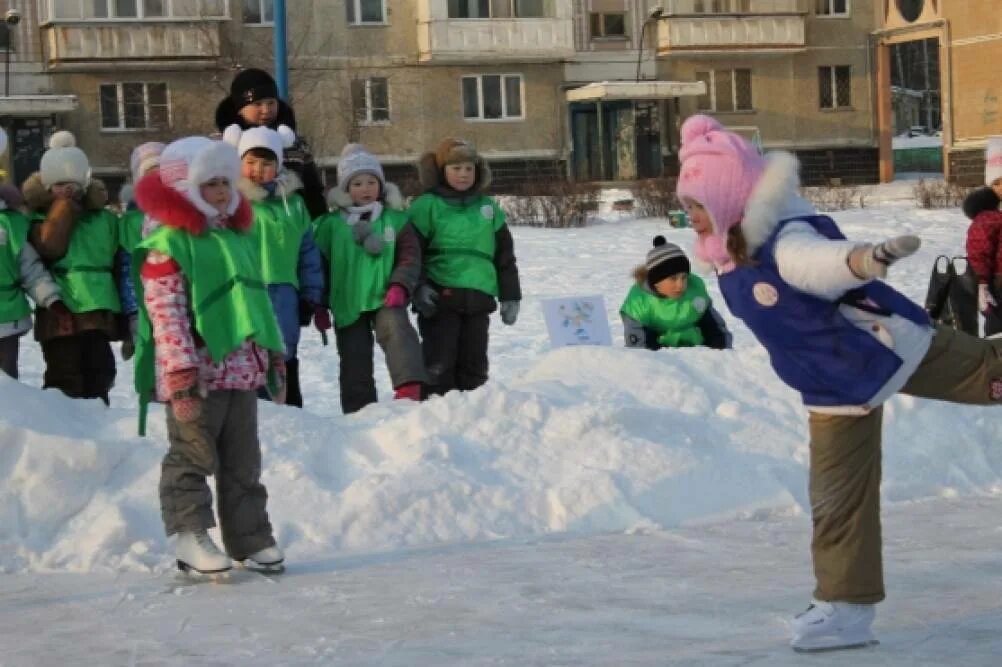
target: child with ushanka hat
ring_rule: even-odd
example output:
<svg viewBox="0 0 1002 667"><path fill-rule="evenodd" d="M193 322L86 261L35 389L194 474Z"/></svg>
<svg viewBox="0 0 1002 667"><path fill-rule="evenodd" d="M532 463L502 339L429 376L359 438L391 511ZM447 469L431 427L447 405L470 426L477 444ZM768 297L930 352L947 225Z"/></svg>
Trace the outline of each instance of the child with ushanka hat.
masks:
<svg viewBox="0 0 1002 667"><path fill-rule="evenodd" d="M28 241L29 219L19 210L23 204L21 193L14 185L0 183L0 370L13 378L18 379L19 338L32 328L31 308L27 296L33 301L39 309L48 309L56 320L68 327L71 315L60 299L60 291L33 246ZM0 129L0 156L6 152L8 135Z"/></svg>
<svg viewBox="0 0 1002 667"><path fill-rule="evenodd" d="M383 170L377 159L359 144L348 144L342 152L337 165L338 184L327 196L332 212L314 221L316 242L326 261L330 307L334 314L335 333L340 361L340 388L342 409L347 415L377 401L373 370L373 336L383 350L396 399L421 400L423 384L427 382L420 342L405 309L420 277L420 248L397 186L385 181Z"/></svg>
<svg viewBox="0 0 1002 667"><path fill-rule="evenodd" d="M713 308L703 280L690 272L690 262L680 247L659 235L654 238L652 248L648 251L645 263L633 270L635 281L621 307L620 312L624 326L624 339L627 347L643 347L654 350L664 347L684 347L705 346L717 349L730 347L730 335L720 317Z"/></svg>
<svg viewBox="0 0 1002 667"><path fill-rule="evenodd" d="M323 309L323 267L321 258L314 242L310 214L300 193L302 182L296 172L283 168L283 150L294 143L295 135L289 127L282 125L276 131L262 126L244 130L233 124L224 132L224 140L235 146L241 159L241 175L238 187L251 204L255 222L250 234L257 244L263 275L283 336L286 352L287 391L286 404L298 407L303 405L299 376L298 346L300 338L301 311L310 314Z"/></svg>
<svg viewBox="0 0 1002 667"><path fill-rule="evenodd" d="M504 213L496 201L484 193L490 182L490 170L473 145L462 139L447 138L434 151L424 154L419 163L419 176L425 192L412 203L409 212L422 247L424 281L414 294L413 305L417 312L426 368L430 378L429 393L443 394L453 389L473 390L488 380L488 343L489 315L500 306L501 319L507 325L513 325L517 319L521 293L512 236L505 222Z"/></svg>
<svg viewBox="0 0 1002 667"><path fill-rule="evenodd" d="M60 289L62 300L73 316L68 321L50 309L38 309L35 320L35 337L40 342L45 363L43 388L54 387L73 398L99 398L107 404L116 373L116 365L110 342L123 338L121 296L124 285L116 279L119 243L118 217L105 207L109 198L104 183L92 178L88 159L70 132L60 131L53 134L40 163L40 169L25 181L22 190L32 223L28 239L42 258Z"/></svg>
<svg viewBox="0 0 1002 667"><path fill-rule="evenodd" d="M992 336L1002 333L1002 315L999 311L999 303L1002 299L1002 211L1000 205L1002 194L1002 137L992 137L987 141L985 187L977 189L968 194L963 203L963 211L972 222L968 229L966 239L966 250L969 264L978 282L978 309L985 316L984 336Z"/></svg>
<svg viewBox="0 0 1002 667"><path fill-rule="evenodd" d="M249 234L254 221L250 207L235 187L241 171L236 149L226 143L202 137L186 137L165 147L159 168L142 177L135 188L139 208L157 225L135 248L133 273L141 306L134 377L141 407L141 433L145 425L145 409L154 395L165 403L169 449L162 462L159 489L162 514L167 536L177 534L177 561L180 569L206 573L227 571L235 559L252 568L279 570L285 557L275 541L266 508L267 492L261 481L261 451L258 436L258 389L266 385L277 403L284 402L284 345L262 277L255 240ZM215 474L219 523L226 554L221 552L207 532L215 523L207 477Z"/></svg>

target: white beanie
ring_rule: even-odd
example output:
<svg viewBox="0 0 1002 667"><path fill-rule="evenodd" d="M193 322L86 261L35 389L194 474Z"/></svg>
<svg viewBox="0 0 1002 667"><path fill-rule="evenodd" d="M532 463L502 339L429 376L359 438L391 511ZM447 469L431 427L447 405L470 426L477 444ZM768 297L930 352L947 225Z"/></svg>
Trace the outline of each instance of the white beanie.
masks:
<svg viewBox="0 0 1002 667"><path fill-rule="evenodd" d="M371 174L379 180L381 185L385 187L385 178L380 162L359 143L349 143L343 149L337 164L337 170L338 188L347 192L350 181L355 176L366 173Z"/></svg>
<svg viewBox="0 0 1002 667"><path fill-rule="evenodd" d="M146 142L138 146L133 150L131 155L130 164L133 182L138 182L143 175L150 170L158 166L161 154L165 148L165 144L158 142Z"/></svg>
<svg viewBox="0 0 1002 667"><path fill-rule="evenodd" d="M40 175L44 187L49 188L58 183L71 182L76 184L83 188L87 188L90 183L91 171L88 159L82 150L77 147L74 135L67 131L58 131L51 136L49 142L49 149L43 154L40 164Z"/></svg>
<svg viewBox="0 0 1002 667"><path fill-rule="evenodd" d="M986 172L985 181L987 185L991 185L996 179L1002 179L1002 136L989 137L986 147L985 161L986 165Z"/></svg>
<svg viewBox="0 0 1002 667"><path fill-rule="evenodd" d="M249 150L256 148L264 148L275 154L280 167L284 159L284 149L293 146L296 139L294 131L286 125L279 125L276 131L260 125L243 131L238 124L232 124L225 129L223 136L223 140L237 148L238 155L241 159Z"/></svg>
<svg viewBox="0 0 1002 667"><path fill-rule="evenodd" d="M162 183L178 191L201 212L210 217L215 217L220 213L205 201L200 192L200 186L213 178L225 178L229 180L231 192L231 199L227 209L227 214L232 216L239 204L239 194L236 187L240 174L240 160L234 147L228 143L199 136L192 136L175 141L168 145L160 156L160 178Z"/></svg>

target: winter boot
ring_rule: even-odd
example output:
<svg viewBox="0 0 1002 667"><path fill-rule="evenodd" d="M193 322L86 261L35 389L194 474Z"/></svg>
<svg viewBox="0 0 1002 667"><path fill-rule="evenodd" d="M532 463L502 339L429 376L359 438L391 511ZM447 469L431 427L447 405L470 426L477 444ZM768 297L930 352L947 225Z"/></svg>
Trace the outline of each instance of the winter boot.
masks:
<svg viewBox="0 0 1002 667"><path fill-rule="evenodd" d="M844 602L827 602L814 600L803 613L796 616L792 623L793 637L791 645L794 650L807 652L862 647L877 643L871 631L871 626L875 617L875 604L856 604Z"/></svg>
<svg viewBox="0 0 1002 667"><path fill-rule="evenodd" d="M394 395L394 400L401 400L399 399L418 401L422 401L422 383L418 382L410 382L402 385L396 388Z"/></svg>
<svg viewBox="0 0 1002 667"><path fill-rule="evenodd" d="M284 554L282 550L277 546L268 547L243 558L237 558L246 568L266 572L280 572L284 570Z"/></svg>
<svg viewBox="0 0 1002 667"><path fill-rule="evenodd" d="M183 572L194 571L201 574L219 573L230 570L232 566L231 559L219 549L206 531L200 531L180 533L177 540L176 549L177 567Z"/></svg>
<svg viewBox="0 0 1002 667"><path fill-rule="evenodd" d="M299 371L299 358L291 358L286 361L286 405L302 408L303 404L303 398L301 393Z"/></svg>

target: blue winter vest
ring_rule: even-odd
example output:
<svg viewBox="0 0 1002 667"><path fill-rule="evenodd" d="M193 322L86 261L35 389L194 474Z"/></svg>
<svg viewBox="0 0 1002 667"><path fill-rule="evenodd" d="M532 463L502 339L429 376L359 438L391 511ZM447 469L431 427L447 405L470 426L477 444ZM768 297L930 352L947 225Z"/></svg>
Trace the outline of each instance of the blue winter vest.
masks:
<svg viewBox="0 0 1002 667"><path fill-rule="evenodd" d="M848 292L840 299L831 301L813 296L791 287L780 277L775 260L775 244L781 229L790 222L806 222L827 238L845 240L844 236L830 217L818 215L781 221L761 248L755 253L753 266L742 266L720 276L719 285L730 311L745 323L768 352L773 369L785 383L801 393L805 405L823 407L846 406L865 406L898 370L903 363L900 357L870 334L852 323L839 310L840 305L847 304L866 311L886 316L897 314L919 325L931 325L930 319L925 311L898 292L882 282L874 281Z"/></svg>

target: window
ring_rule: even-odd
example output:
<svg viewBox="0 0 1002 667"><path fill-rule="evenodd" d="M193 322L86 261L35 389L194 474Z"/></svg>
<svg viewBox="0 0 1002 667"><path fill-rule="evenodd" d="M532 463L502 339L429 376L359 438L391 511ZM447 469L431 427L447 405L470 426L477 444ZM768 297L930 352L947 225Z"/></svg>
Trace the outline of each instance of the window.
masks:
<svg viewBox="0 0 1002 667"><path fill-rule="evenodd" d="M591 39L604 38L626 38L625 24L625 14L621 13L608 14L598 13L592 13L590 16Z"/></svg>
<svg viewBox="0 0 1002 667"><path fill-rule="evenodd" d="M816 16L848 17L850 14L850 0L816 0Z"/></svg>
<svg viewBox="0 0 1002 667"><path fill-rule="evenodd" d="M697 98L698 109L702 110L722 112L741 111L748 111L753 110L751 69L735 69L733 70L719 70L696 72L696 80L706 83L707 93Z"/></svg>
<svg viewBox="0 0 1002 667"><path fill-rule="evenodd" d="M826 66L819 68L819 103L821 109L847 109L852 107L851 98L851 66Z"/></svg>
<svg viewBox="0 0 1002 667"><path fill-rule="evenodd" d="M0 50L5 51L10 51L10 30L8 26L8 29L0 30Z"/></svg>
<svg viewBox="0 0 1002 667"><path fill-rule="evenodd" d="M226 18L226 0L47 0L48 16L55 20L122 19L193 18Z"/></svg>
<svg viewBox="0 0 1002 667"><path fill-rule="evenodd" d="M523 118L522 99L522 76L517 74L509 75L489 75L465 76L461 78L463 117L469 120L510 120Z"/></svg>
<svg viewBox="0 0 1002 667"><path fill-rule="evenodd" d="M167 83L151 83L129 82L125 83L101 84L100 92L101 128L105 130L160 129L170 127L170 116Z"/></svg>
<svg viewBox="0 0 1002 667"><path fill-rule="evenodd" d="M347 9L347 22L352 25L373 24L380 24L385 23L384 0L345 0L345 4Z"/></svg>
<svg viewBox="0 0 1002 667"><path fill-rule="evenodd" d="M250 25L271 25L274 21L274 4L273 0L244 0L243 19L244 23Z"/></svg>
<svg viewBox="0 0 1002 667"><path fill-rule="evenodd" d="M751 0L694 0L693 9L693 13L701 14L712 13L751 13Z"/></svg>
<svg viewBox="0 0 1002 667"><path fill-rule="evenodd" d="M448 17L464 19L473 18L490 18L491 14L490 9L490 0L448 0Z"/></svg>
<svg viewBox="0 0 1002 667"><path fill-rule="evenodd" d="M512 0L512 15L517 18L544 18L546 15L544 5L544 0Z"/></svg>
<svg viewBox="0 0 1002 667"><path fill-rule="evenodd" d="M542 18L547 16L547 0L492 0L451 0L447 0L447 14L450 19L524 18Z"/></svg>
<svg viewBox="0 0 1002 667"><path fill-rule="evenodd" d="M356 79L351 81L352 106L356 122L364 124L370 124L389 123L390 119L388 84L388 79L384 77L374 77L365 79Z"/></svg>

